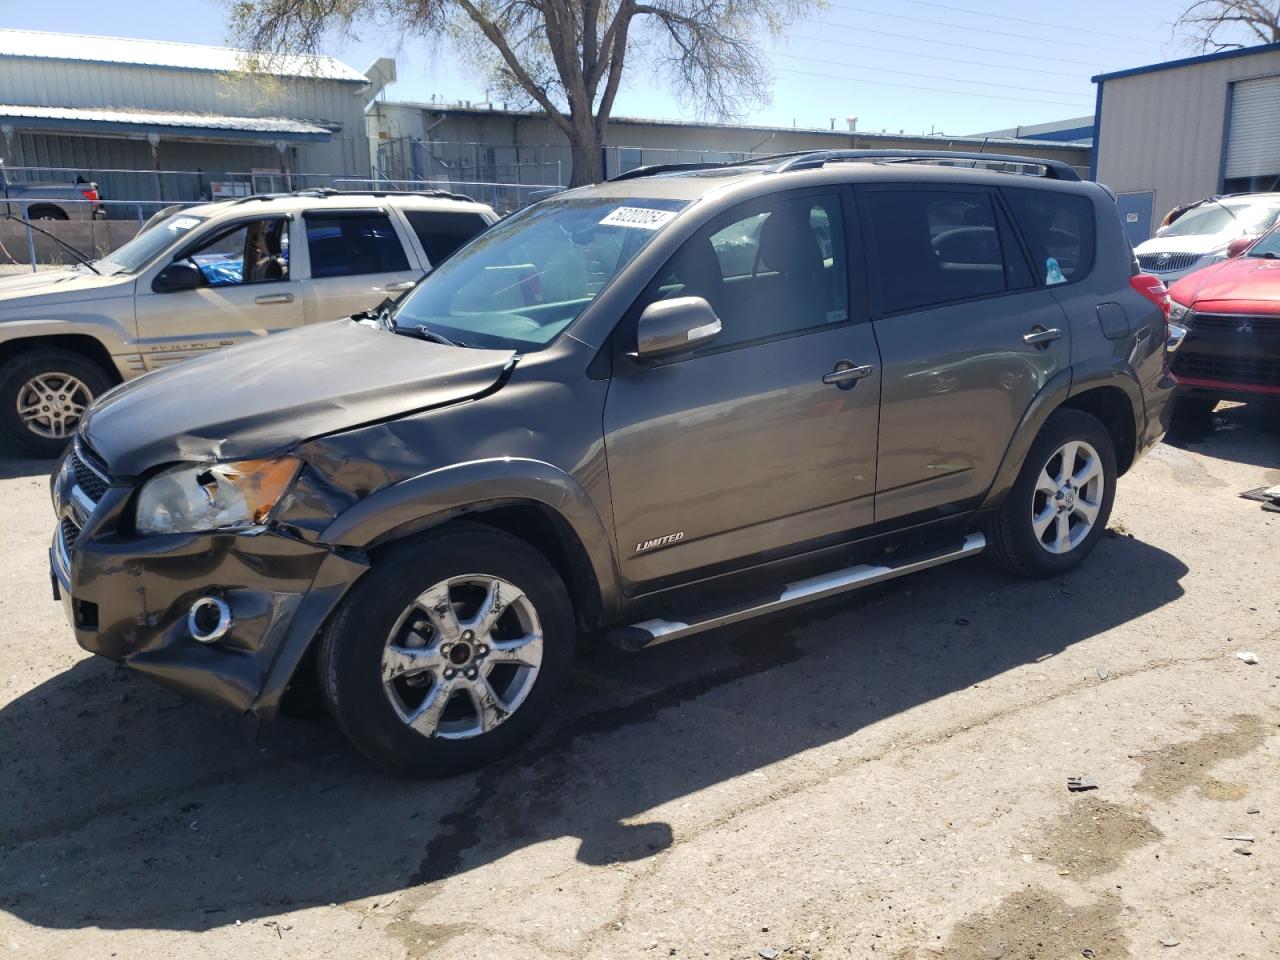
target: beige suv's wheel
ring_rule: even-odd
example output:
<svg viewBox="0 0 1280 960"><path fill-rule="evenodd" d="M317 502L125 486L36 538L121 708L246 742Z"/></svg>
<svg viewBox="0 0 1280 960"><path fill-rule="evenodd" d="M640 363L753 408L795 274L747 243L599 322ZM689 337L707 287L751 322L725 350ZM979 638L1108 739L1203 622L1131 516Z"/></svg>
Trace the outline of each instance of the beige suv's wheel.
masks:
<svg viewBox="0 0 1280 960"><path fill-rule="evenodd" d="M39 347L19 354L0 367L0 421L9 435L31 453L44 457L56 457L73 436L85 412L92 401L112 385L108 374L97 364L81 354L58 348Z"/></svg>

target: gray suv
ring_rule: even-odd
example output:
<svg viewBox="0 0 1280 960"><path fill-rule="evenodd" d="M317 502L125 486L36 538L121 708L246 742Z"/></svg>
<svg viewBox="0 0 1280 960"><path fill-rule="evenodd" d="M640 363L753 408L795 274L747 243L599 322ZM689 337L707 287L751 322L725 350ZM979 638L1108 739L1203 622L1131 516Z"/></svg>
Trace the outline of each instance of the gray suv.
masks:
<svg viewBox="0 0 1280 960"><path fill-rule="evenodd" d="M839 151L786 156L736 165L649 168L545 200L488 229L391 308L369 318L315 325L209 355L119 386L94 403L54 475L53 583L80 644L196 698L263 719L317 691L344 732L369 757L403 770L442 775L486 763L523 741L553 709L581 636L601 636L630 652L983 553L1027 576L1058 576L1081 562L1103 534L1119 478L1164 432L1169 410L1167 298L1158 280L1139 274L1109 192L1053 162L1006 157Z"/></svg>

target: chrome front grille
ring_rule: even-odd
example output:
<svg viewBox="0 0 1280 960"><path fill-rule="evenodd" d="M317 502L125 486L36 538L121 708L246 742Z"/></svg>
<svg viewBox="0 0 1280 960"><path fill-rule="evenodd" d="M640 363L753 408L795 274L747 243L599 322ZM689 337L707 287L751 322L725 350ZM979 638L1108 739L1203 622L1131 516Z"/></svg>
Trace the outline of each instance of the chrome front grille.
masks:
<svg viewBox="0 0 1280 960"><path fill-rule="evenodd" d="M1157 273L1178 271L1187 269L1194 265L1200 258L1201 254L1185 253L1138 254L1138 261L1143 270Z"/></svg>

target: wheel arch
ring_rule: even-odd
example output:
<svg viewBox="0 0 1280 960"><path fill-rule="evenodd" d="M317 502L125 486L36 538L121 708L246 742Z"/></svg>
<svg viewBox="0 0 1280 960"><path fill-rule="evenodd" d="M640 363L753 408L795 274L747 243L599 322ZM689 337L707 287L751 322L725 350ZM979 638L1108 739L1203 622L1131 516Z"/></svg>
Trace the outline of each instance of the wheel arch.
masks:
<svg viewBox="0 0 1280 960"><path fill-rule="evenodd" d="M1034 441L1050 415L1061 407L1078 409L1095 416L1105 425L1115 444L1119 473L1123 474L1136 459L1137 438L1142 435L1145 422L1145 409L1140 388L1133 370L1124 361L1111 359L1094 364L1078 365L1061 370L1045 384L1029 406L1007 448L989 491L980 508L984 510L998 506L1008 494Z"/></svg>
<svg viewBox="0 0 1280 960"><path fill-rule="evenodd" d="M80 355L100 366L105 374L115 383L122 382L119 370L108 348L98 339L88 334L55 334L18 337L0 342L0 366L14 358L41 348L52 348L66 350Z"/></svg>
<svg viewBox="0 0 1280 960"><path fill-rule="evenodd" d="M574 479L550 464L539 461L505 458L454 465L398 483L362 500L334 520L320 536L322 542L366 551L374 562L389 546L436 531L448 524L462 521L487 525L519 537L544 554L562 578L572 598L579 623L587 630L603 625L616 613L621 597L612 544L607 529L586 492Z"/></svg>
<svg viewBox="0 0 1280 960"><path fill-rule="evenodd" d="M71 219L67 211L57 204L50 202L40 202L27 205L26 217L31 220L46 219L61 221L67 221ZM48 217L42 217L41 214L48 214Z"/></svg>

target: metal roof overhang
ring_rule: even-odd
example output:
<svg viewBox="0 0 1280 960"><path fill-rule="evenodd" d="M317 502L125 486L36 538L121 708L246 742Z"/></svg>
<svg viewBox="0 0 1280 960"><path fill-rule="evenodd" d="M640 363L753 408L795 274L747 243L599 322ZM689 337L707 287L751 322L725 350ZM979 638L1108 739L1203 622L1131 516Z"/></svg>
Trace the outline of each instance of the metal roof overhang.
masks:
<svg viewBox="0 0 1280 960"><path fill-rule="evenodd" d="M332 139L334 129L309 121L288 118L232 116L107 108L66 108L0 104L0 125L9 125L20 129L119 136L157 134L164 138L267 142L323 142Z"/></svg>

